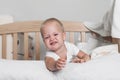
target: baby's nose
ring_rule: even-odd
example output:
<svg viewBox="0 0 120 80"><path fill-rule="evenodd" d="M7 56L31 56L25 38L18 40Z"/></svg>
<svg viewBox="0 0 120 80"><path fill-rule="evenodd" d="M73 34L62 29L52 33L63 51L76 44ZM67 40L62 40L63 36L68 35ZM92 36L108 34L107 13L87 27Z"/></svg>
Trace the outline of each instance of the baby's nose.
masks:
<svg viewBox="0 0 120 80"><path fill-rule="evenodd" d="M54 36L50 36L50 40L54 40L56 38Z"/></svg>

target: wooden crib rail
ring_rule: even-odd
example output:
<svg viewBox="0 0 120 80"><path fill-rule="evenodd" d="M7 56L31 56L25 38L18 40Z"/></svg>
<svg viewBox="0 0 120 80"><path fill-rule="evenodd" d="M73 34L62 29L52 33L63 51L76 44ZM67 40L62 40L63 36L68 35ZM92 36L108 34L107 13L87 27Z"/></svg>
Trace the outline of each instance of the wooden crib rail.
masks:
<svg viewBox="0 0 120 80"><path fill-rule="evenodd" d="M5 37L9 34L11 34L13 39L13 43L12 48L13 46L13 50L12 55L13 53L13 59L18 59L18 46L17 48L18 44L17 44L18 42L18 33L23 33L24 35L24 42L23 40L24 46L24 59L27 60L29 59L29 55L28 52L29 54L28 50L29 52L28 47L28 35L30 32L34 32L35 34L35 48L36 56L36 60L39 60L40 58L40 37L41 39L40 34L40 26L43 21L25 21L23 22L16 22L8 24L0 25L0 36L2 36L2 58L5 59L6 59L7 53L7 47L6 43L7 45L6 40L7 38ZM74 44L74 32L79 32L80 34L80 36L79 36L82 42L85 41L86 35L85 33L90 31L83 25L83 24L79 22L63 21L62 22L64 26L65 31L68 32L69 32L69 38L70 42L73 42Z"/></svg>

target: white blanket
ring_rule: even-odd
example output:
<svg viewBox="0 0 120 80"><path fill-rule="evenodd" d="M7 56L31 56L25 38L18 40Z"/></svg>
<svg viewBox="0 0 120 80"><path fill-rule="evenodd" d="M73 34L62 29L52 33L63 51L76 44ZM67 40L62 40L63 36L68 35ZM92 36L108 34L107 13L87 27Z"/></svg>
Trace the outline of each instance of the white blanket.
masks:
<svg viewBox="0 0 120 80"><path fill-rule="evenodd" d="M0 60L0 80L54 80L54 74L53 76L52 72L48 71L45 66L44 61L26 61L28 60L24 61L12 60Z"/></svg>
<svg viewBox="0 0 120 80"><path fill-rule="evenodd" d="M89 61L85 63L68 63L64 69L60 71L56 72L51 72L47 70L45 66L44 61L27 61L9 60L0 60L0 80L120 80L120 54L116 53L118 54L112 54L96 58Z"/></svg>
<svg viewBox="0 0 120 80"><path fill-rule="evenodd" d="M109 55L102 57L100 57L98 58L85 63L80 64L76 63L71 63L67 64L65 68L62 70L56 73L56 75L58 78L58 80L120 80L120 75L119 77L120 71L120 54L111 54L113 55Z"/></svg>

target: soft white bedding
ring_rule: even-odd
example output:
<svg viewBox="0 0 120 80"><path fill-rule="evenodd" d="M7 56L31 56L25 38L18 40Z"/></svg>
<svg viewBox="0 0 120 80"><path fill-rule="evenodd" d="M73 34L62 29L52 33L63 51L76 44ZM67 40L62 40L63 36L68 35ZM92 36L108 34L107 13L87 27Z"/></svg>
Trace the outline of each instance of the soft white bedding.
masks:
<svg viewBox="0 0 120 80"><path fill-rule="evenodd" d="M120 72L120 54L111 54L109 55L103 56L92 60L85 63L80 64L76 63L71 63L67 64L65 68L62 70L56 73L56 75L58 78L58 80L120 80L120 74L119 76Z"/></svg>
<svg viewBox="0 0 120 80"><path fill-rule="evenodd" d="M54 80L54 75L46 69L45 65L43 61L23 61L13 60L15 61L11 60L0 60L0 80Z"/></svg>
<svg viewBox="0 0 120 80"><path fill-rule="evenodd" d="M89 61L85 63L67 63L64 69L60 71L56 72L51 72L46 69L46 65L45 67L44 61L31 61L23 60L25 61L15 60L6 60L0 59L0 80L120 80L120 75L119 77L120 71L120 53L119 55L117 51L118 46L116 45L108 45L106 46L98 47L92 51L92 59Z"/></svg>

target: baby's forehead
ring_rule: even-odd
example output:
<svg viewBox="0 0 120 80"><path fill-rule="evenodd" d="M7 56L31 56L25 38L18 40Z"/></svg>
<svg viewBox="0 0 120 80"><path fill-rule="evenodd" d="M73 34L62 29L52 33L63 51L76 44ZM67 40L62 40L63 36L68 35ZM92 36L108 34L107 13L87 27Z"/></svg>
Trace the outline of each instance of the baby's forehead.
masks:
<svg viewBox="0 0 120 80"><path fill-rule="evenodd" d="M43 25L48 25L49 26L50 25L61 26L57 21L51 21L47 22Z"/></svg>
<svg viewBox="0 0 120 80"><path fill-rule="evenodd" d="M44 24L42 28L44 29L42 30L53 28L58 30L63 31L62 27L59 23L55 22L50 22L45 24Z"/></svg>

